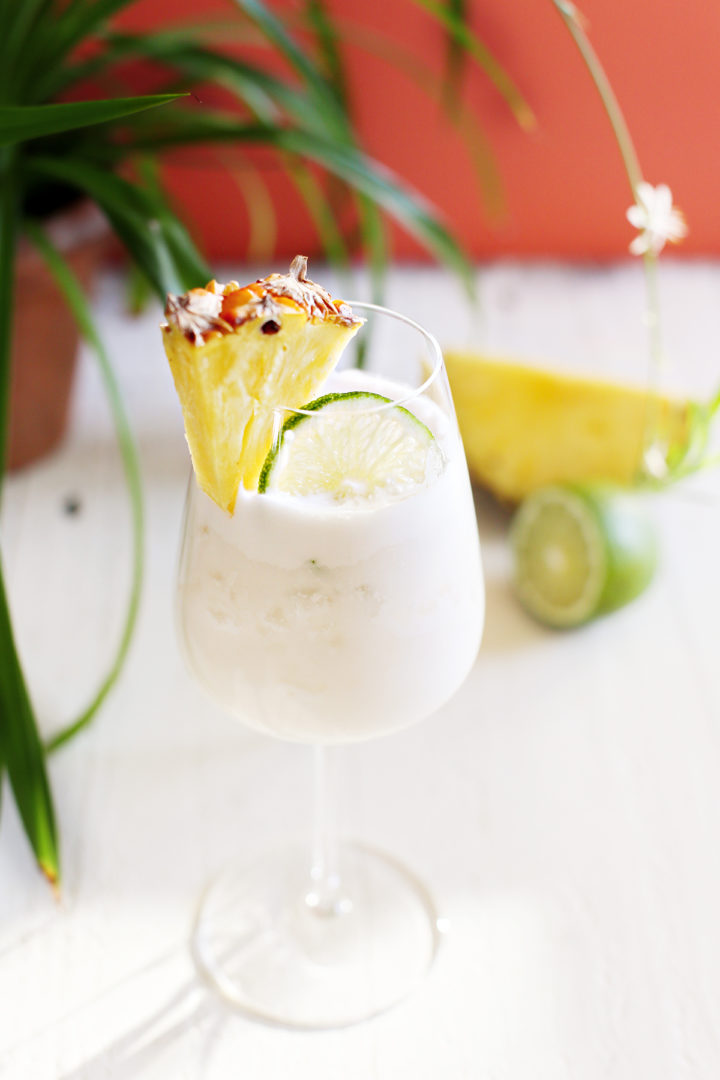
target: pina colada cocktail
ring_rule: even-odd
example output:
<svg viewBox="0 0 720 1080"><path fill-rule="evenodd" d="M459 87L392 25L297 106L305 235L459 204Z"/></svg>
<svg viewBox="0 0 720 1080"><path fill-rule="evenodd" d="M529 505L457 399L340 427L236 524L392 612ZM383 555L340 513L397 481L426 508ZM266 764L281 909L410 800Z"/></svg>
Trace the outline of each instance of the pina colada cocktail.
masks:
<svg viewBox="0 0 720 1080"><path fill-rule="evenodd" d="M463 455L441 410L428 400L414 403L414 414L420 416L437 441L430 475L407 493L349 491L340 502L329 493L240 492L231 517L200 491L191 499L179 585L179 623L187 661L199 681L226 709L254 727L287 739L334 743L371 738L400 728L435 712L455 691L475 660L482 621L483 597L475 526ZM370 388L385 397L409 392L384 381L348 372L331 385ZM329 441L342 441L339 424L353 429L342 413L323 421ZM377 407L374 397L358 399L365 409ZM372 471L369 459L361 467Z"/></svg>
<svg viewBox="0 0 720 1080"><path fill-rule="evenodd" d="M190 670L214 699L250 726L285 739L324 745L364 740L400 729L436 711L457 689L474 663L482 630L484 603L477 533L469 482L439 349L429 334L403 316L365 304L349 307L306 278L306 260L298 258L287 275L274 275L245 287L216 285L169 300L164 339L183 409L195 473L187 504L177 597L180 638ZM436 943L433 906L413 878L387 856L342 846L337 857L319 797L313 858L303 865L295 857L230 872L209 892L198 922L194 947L201 966L228 1000L267 1018L304 1026L333 1026L365 1017L399 999L428 965ZM334 369L345 346L362 326L358 309L373 319L373 333L386 322L406 334L367 371ZM397 350L413 358L402 379L384 360Z"/></svg>

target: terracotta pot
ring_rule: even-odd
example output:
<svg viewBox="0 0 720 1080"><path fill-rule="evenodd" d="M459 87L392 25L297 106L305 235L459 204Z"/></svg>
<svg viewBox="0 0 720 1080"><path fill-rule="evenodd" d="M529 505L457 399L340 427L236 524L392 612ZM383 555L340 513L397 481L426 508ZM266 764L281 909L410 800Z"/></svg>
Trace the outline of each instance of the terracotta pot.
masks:
<svg viewBox="0 0 720 1080"><path fill-rule="evenodd" d="M16 264L8 457L8 469L16 469L35 461L56 447L64 435L79 341L79 334L73 317L38 253L24 239L20 244ZM107 250L110 234L104 219L93 205L83 204L52 218L45 225L53 241L62 252L87 292Z"/></svg>

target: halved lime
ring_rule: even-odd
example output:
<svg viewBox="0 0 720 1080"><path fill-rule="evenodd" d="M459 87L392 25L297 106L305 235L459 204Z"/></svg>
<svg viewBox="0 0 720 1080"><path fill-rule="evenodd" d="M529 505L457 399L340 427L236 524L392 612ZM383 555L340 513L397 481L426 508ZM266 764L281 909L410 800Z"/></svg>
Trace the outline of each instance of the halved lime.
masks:
<svg viewBox="0 0 720 1080"><path fill-rule="evenodd" d="M327 394L305 405L303 412L293 413L283 425L280 436L264 463L258 486L260 493L270 491L302 496L324 494L339 502L357 502L384 496L392 498L402 497L425 485L441 472L443 465L442 453L430 429L409 410L378 394L364 391Z"/></svg>
<svg viewBox="0 0 720 1080"><path fill-rule="evenodd" d="M654 529L642 507L640 497L613 487L598 485L545 487L530 495L518 510L512 523L511 538L514 560L514 583L519 599L528 611L542 622L555 627L572 627L624 605L641 593L652 579L657 563L657 545Z"/></svg>

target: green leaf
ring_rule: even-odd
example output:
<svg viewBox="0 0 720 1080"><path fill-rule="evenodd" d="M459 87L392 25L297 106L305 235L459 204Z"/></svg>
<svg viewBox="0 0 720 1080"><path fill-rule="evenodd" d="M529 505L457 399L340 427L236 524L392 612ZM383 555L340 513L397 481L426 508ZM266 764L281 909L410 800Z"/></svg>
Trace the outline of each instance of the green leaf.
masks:
<svg viewBox="0 0 720 1080"><path fill-rule="evenodd" d="M245 253L246 261L264 263L271 259L275 250L277 238L277 213L262 169L247 156L238 161L234 160L234 155L225 148L212 147L210 152L225 170L237 189L244 204L248 222L248 233ZM235 200L232 200L231 214L235 207ZM232 230L232 222L227 225Z"/></svg>
<svg viewBox="0 0 720 1080"><path fill-rule="evenodd" d="M334 21L329 15L323 0L305 0L305 11L308 23L314 31L327 80L334 90L341 108L348 115L350 106L350 98L346 74L339 43L339 39Z"/></svg>
<svg viewBox="0 0 720 1080"><path fill-rule="evenodd" d="M174 41L168 46L156 37L147 41L143 39L123 40L141 55L173 64L192 77L223 84L245 102L259 119L268 124L278 120L278 109L282 109L304 127L353 146L352 124L345 112L346 89L342 61L332 26L319 0L311 0L312 18L315 26L323 36L323 53L332 70L332 104L330 108L317 107L316 99L308 97L308 93L320 92L321 105L325 106L329 87L317 72L295 59L295 65L312 84L309 92L290 85L261 70L209 49L187 45L179 48ZM369 252L375 300L381 299L387 256L385 231L380 212L368 198L358 200L359 225L365 250ZM343 123L338 127L338 115L343 115ZM142 129L142 123L135 123L135 130ZM330 233L330 244L334 247L334 238ZM342 191L348 190L343 182Z"/></svg>
<svg viewBox="0 0 720 1080"><path fill-rule="evenodd" d="M340 274L346 274L350 266L350 255L341 230L329 206L325 192L310 168L293 156L287 156L285 164L288 174L302 198L309 212L328 260Z"/></svg>
<svg viewBox="0 0 720 1080"><path fill-rule="evenodd" d="M0 196L0 492L1 496L8 431L11 364L13 267L15 250L16 208L17 193L14 172L14 155L12 151L0 150L0 181L2 185ZM5 765L5 755L2 734L2 725L0 719L0 799L2 794ZM0 665L4 662L0 653ZM0 565L0 579L3 572Z"/></svg>
<svg viewBox="0 0 720 1080"><path fill-rule="evenodd" d="M466 257L437 214L421 196L403 184L396 175L351 148L337 146L300 131L280 130L276 137L276 145L316 161L343 179L387 211L406 231L413 235L429 250L458 274L470 295L474 295L473 273Z"/></svg>
<svg viewBox="0 0 720 1080"><path fill-rule="evenodd" d="M433 71L409 49L386 35L351 21L336 20L338 31L345 40L352 41L355 46L380 58L396 70L400 71L433 101L441 107L445 104L443 83ZM493 153L471 108L460 96L449 112L449 118L461 137L475 171L479 190L490 214L498 218L505 212L505 204L502 181Z"/></svg>
<svg viewBox="0 0 720 1080"><path fill-rule="evenodd" d="M180 94L164 94L137 97L55 104L35 105L0 105L0 146L5 146L38 138L104 123L165 104L184 95Z"/></svg>
<svg viewBox="0 0 720 1080"><path fill-rule="evenodd" d="M368 256L371 284L371 301L379 304L383 301L385 277L388 261L388 251L386 229L382 214L372 197L364 195L359 198L359 211L360 215L359 226L363 247Z"/></svg>
<svg viewBox="0 0 720 1080"><path fill-rule="evenodd" d="M0 495L2 490L5 468L9 423L14 277L14 263L16 240L18 204L20 195L14 149L0 149Z"/></svg>
<svg viewBox="0 0 720 1080"><path fill-rule="evenodd" d="M154 214L154 218L159 224L164 241L167 246L174 264L176 275L180 283L180 292L205 284L212 276L211 270L192 239L187 229L172 208L170 196L162 183L159 165L155 157L147 156L138 161L138 169L145 188L140 189L148 213Z"/></svg>
<svg viewBox="0 0 720 1080"><path fill-rule="evenodd" d="M688 401L687 406L687 433L682 442L670 444L667 448L665 456L667 474L658 478L645 476L644 480L654 487L666 487L699 472L720 465L720 454L711 451L715 426L720 408L720 389L708 402Z"/></svg>
<svg viewBox="0 0 720 1080"><path fill-rule="evenodd" d="M446 28L446 48L444 90L444 103L447 110L451 112L460 107L462 79L466 65L467 55L463 46L455 34ZM468 29L468 0L445 0L445 5L452 19L460 23Z"/></svg>
<svg viewBox="0 0 720 1080"><path fill-rule="evenodd" d="M152 288L146 276L134 261L128 261L125 292L127 309L131 315L138 316L144 312L153 294Z"/></svg>
<svg viewBox="0 0 720 1080"><path fill-rule="evenodd" d="M131 503L132 523L132 575L130 592L119 644L109 670L89 704L75 721L54 735L48 742L48 750L52 751L63 745L88 725L103 703L120 675L125 662L136 624L142 587L144 534L142 494L138 453L123 404L116 377L94 321L81 285L71 268L51 243L43 230L35 223L29 222L26 227L29 236L42 255L50 272L64 296L83 336L95 354L110 406L120 450Z"/></svg>
<svg viewBox="0 0 720 1080"><path fill-rule="evenodd" d="M251 142L276 148L316 162L385 209L401 226L459 275L470 296L474 298L474 275L466 256L432 207L417 193L404 184L394 173L370 159L352 146L340 145L313 132L267 125L247 125L217 113L200 116L183 111L177 110L166 130L159 128L134 141L135 148L145 150L207 142Z"/></svg>
<svg viewBox="0 0 720 1080"><path fill-rule="evenodd" d="M334 20L329 16L323 0L306 0L305 7L306 18L315 35L326 78L345 117L346 135L345 143L359 150L353 131L348 84L339 39ZM359 195L356 199L360 234L363 250L368 254L371 282L371 297L374 303L381 303L384 295L384 286L388 257L386 229L382 214L372 199L366 195ZM357 360L358 366L363 366L367 341L364 337L359 346ZM352 190L343 177L339 193L341 200L345 191Z"/></svg>
<svg viewBox="0 0 720 1080"><path fill-rule="evenodd" d="M11 0L5 0L0 10L4 32L0 41L0 55L6 56L14 53L18 46L26 42L31 30L41 14L51 6L52 0L23 0L22 4Z"/></svg>
<svg viewBox="0 0 720 1080"><path fill-rule="evenodd" d="M54 812L43 753L31 704L14 642L1 565L0 566L0 759L5 765L23 826L40 866L51 882L56 883L59 876L59 860ZM0 152L0 306L0 479L3 474L7 439L12 336L11 331L13 304L13 266L15 247L18 191L12 155L6 150Z"/></svg>
<svg viewBox="0 0 720 1080"><path fill-rule="evenodd" d="M347 138L348 128L346 115L336 93L311 59L297 44L281 22L261 0L232 0L235 4L256 24L269 41L303 79L313 99L314 106L323 118L328 129Z"/></svg>
<svg viewBox="0 0 720 1080"><path fill-rule="evenodd" d="M152 60L172 67L194 81L215 83L228 89L260 118L267 121L276 119L278 105L291 113L298 108L298 88L252 64L191 42L178 43L170 32L156 32L152 36L128 35L112 35L108 38L106 54L98 58L102 67L108 57L112 60L129 56Z"/></svg>
<svg viewBox="0 0 720 1080"><path fill-rule="evenodd" d="M417 4L425 10L443 26L454 40L479 64L509 106L521 126L526 129L532 129L536 122L532 110L512 80L487 47L467 26L464 17L459 15L452 4L445 5L439 0L414 0Z"/></svg>
<svg viewBox="0 0 720 1080"><path fill-rule="evenodd" d="M349 88L336 21L328 13L324 0L306 0L304 7L307 22L314 34L325 76L345 117L347 135L345 141L349 145L359 149L359 144L354 134L350 106ZM368 254L373 287L372 298L377 303L382 302L387 255L386 231L381 213L368 197L355 195L355 200L358 212L360 233L363 247ZM329 192L332 215L341 216L348 196L352 194L352 188L337 177L332 177ZM365 346L365 336L358 347L361 354Z"/></svg>
<svg viewBox="0 0 720 1080"><path fill-rule="evenodd" d="M18 72L22 72L24 65L32 55L32 38L37 31L40 20L44 17L51 4L51 0L22 0L21 4L13 1L8 12L3 10L0 14L3 30L0 40L0 101L10 100L10 89Z"/></svg>
<svg viewBox="0 0 720 1080"><path fill-rule="evenodd" d="M54 5L52 10L40 24L36 41L30 53L23 84L26 93L35 101L47 100L49 94L48 88L52 82L55 70L61 66L74 49L100 30L111 17L130 4L135 0L72 0L61 7Z"/></svg>
<svg viewBox="0 0 720 1080"><path fill-rule="evenodd" d="M287 154L285 166L308 209L329 262L336 270L340 278L346 281L345 292L349 284L350 256L344 236L336 221L322 188L312 171L301 161ZM366 333L356 347L356 366L363 368L368 345L368 338Z"/></svg>
<svg viewBox="0 0 720 1080"><path fill-rule="evenodd" d="M53 804L45 766L45 759L33 712L14 643L1 566L0 569L0 738L2 753L18 811L25 831L40 867L54 886L59 880L59 853Z"/></svg>
<svg viewBox="0 0 720 1080"><path fill-rule="evenodd" d="M208 280L211 274L183 226L167 207L163 199L101 167L79 159L65 158L33 157L26 166L41 175L49 176L75 187L90 196L107 216L118 236L163 301L168 291L183 292Z"/></svg>
<svg viewBox="0 0 720 1080"><path fill-rule="evenodd" d="M119 176L79 159L70 158L58 159L37 157L28 162L28 168L41 175L48 176L73 186L91 197L106 215L118 237L146 275L158 295L162 297L166 291L182 291L179 275L175 271L170 253L162 237L159 223L139 201L137 188Z"/></svg>
<svg viewBox="0 0 720 1080"><path fill-rule="evenodd" d="M105 74L117 63L133 56L155 54L157 59L173 65L173 51L180 53L189 48L201 48L201 43L214 40L224 45L230 40L242 39L244 43L252 45L263 44L262 36L255 26L237 16L232 19L219 20L208 17L201 22L192 21L178 24L166 29L156 28L151 35L109 31L99 34L101 49L94 55L66 63L54 72L54 81L48 85L47 96L54 96L80 80L86 80L100 73Z"/></svg>
<svg viewBox="0 0 720 1080"><path fill-rule="evenodd" d="M200 82L214 83L228 89L263 123L279 123L281 111L305 128L344 142L353 142L352 127L339 102L338 94L331 94L328 86L323 82L323 91L319 98L317 87L287 81L245 61L197 45L165 46L162 36L154 35L151 39L125 38L122 44L132 55L159 61L176 69L184 76ZM143 127L143 117L137 116L129 122L136 130Z"/></svg>

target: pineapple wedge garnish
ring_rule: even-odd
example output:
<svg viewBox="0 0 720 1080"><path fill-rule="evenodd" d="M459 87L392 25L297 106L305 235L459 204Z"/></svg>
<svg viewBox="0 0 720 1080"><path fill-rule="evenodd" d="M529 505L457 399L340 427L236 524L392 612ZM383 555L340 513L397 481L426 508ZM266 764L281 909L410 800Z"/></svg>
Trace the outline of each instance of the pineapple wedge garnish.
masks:
<svg viewBox="0 0 720 1080"><path fill-rule="evenodd" d="M262 466L272 443L275 409L300 408L314 398L364 320L354 316L350 307L307 278L307 258L296 256L287 275L273 274L242 288L234 281L222 286L212 280L205 289L194 289L183 296L168 295L163 332L164 345L183 411L186 435L198 484L221 508L232 514L240 485L255 491Z"/></svg>
<svg viewBox="0 0 720 1080"><path fill-rule="evenodd" d="M445 362L472 480L493 492L502 502L517 503L539 488L555 483L600 480L631 486L641 472L646 426L650 421L655 426L659 443L669 448L686 448L690 432L688 403L634 387L531 367L511 360L468 351L445 350Z"/></svg>

